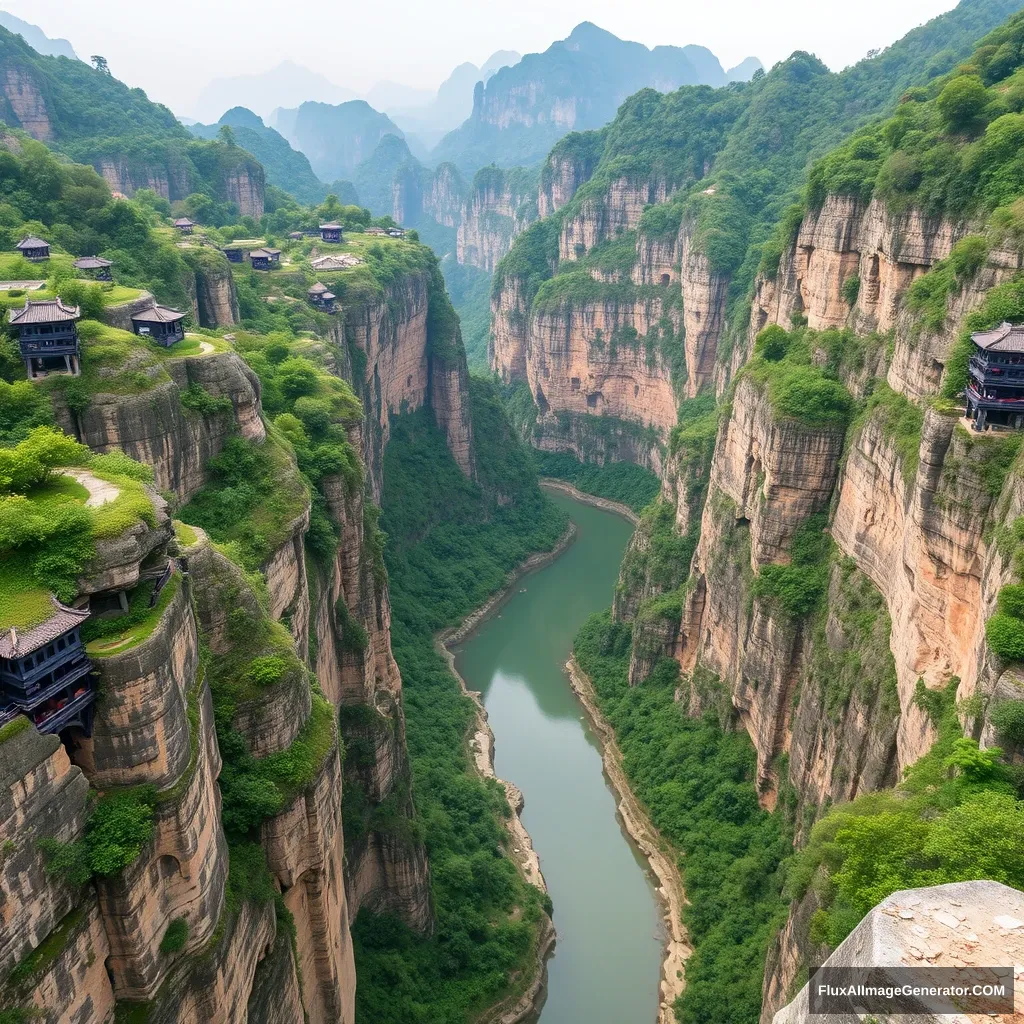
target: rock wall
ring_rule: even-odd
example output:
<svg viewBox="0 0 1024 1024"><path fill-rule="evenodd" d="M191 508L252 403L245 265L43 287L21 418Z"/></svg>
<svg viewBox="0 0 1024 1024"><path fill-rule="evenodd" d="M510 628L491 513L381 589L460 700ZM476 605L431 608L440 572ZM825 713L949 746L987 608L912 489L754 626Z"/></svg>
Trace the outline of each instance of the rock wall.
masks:
<svg viewBox="0 0 1024 1024"><path fill-rule="evenodd" d="M195 275L196 300L195 305L195 315L201 327L231 326L239 322L240 315L234 279L229 268L225 267L221 268L198 268Z"/></svg>
<svg viewBox="0 0 1024 1024"><path fill-rule="evenodd" d="M362 379L354 382L365 406L369 428L362 435L363 460L368 469L374 495L379 498L382 482L382 458L390 433L391 416L429 405L439 427L444 431L457 462L467 475L474 475L471 424L467 413L468 373L460 340L457 345L430 338L428 327L430 301L442 301L440 296L432 299L426 274L416 274L389 288L382 299L345 308L345 323L333 328L330 340L341 348L344 362L353 349L365 355Z"/></svg>
<svg viewBox="0 0 1024 1024"><path fill-rule="evenodd" d="M680 313L657 297L633 301L575 302L571 298L531 316L526 354L526 375L542 419L566 413L616 417L665 433L676 423L676 402L660 341L663 330L676 331Z"/></svg>
<svg viewBox="0 0 1024 1024"><path fill-rule="evenodd" d="M596 152L574 153L556 145L555 149L548 157L541 172L541 178L538 193L538 216L542 218L550 216L566 205L570 201L577 191L594 173L600 155Z"/></svg>
<svg viewBox="0 0 1024 1024"><path fill-rule="evenodd" d="M248 440L262 441L266 435L262 419L259 379L234 352L170 360L165 366L171 380L137 396L95 394L85 412L73 412L61 402L55 406L59 425L95 451L106 451L116 448L154 468L156 489L173 492L184 503L207 481L207 462L220 451L226 438L237 432ZM193 383L214 397L230 398L233 411L205 415L183 408L179 395Z"/></svg>
<svg viewBox="0 0 1024 1024"><path fill-rule="evenodd" d="M522 177L488 169L478 175L470 195L463 205L457 231L457 258L459 263L475 266L492 274L499 260L508 252L514 239L536 218L536 208L533 203L535 188Z"/></svg>
<svg viewBox="0 0 1024 1024"><path fill-rule="evenodd" d="M669 196L671 189L664 179L637 181L627 178L616 179L599 196L591 196L581 203L578 210L563 221L559 241L559 259L572 261L602 242L637 227L645 206L662 202Z"/></svg>
<svg viewBox="0 0 1024 1024"><path fill-rule="evenodd" d="M241 217L251 217L258 221L264 214L264 193L265 181L262 167L254 161L248 161L243 164L224 173L222 187L226 199L237 206Z"/></svg>

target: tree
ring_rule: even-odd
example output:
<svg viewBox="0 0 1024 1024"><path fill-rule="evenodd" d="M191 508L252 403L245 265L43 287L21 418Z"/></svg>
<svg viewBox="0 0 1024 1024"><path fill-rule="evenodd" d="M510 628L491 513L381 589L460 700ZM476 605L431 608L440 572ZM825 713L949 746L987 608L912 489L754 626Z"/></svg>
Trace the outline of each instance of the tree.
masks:
<svg viewBox="0 0 1024 1024"><path fill-rule="evenodd" d="M99 55L92 55L90 59L96 71L111 77L111 73L109 68L107 59L103 56Z"/></svg>
<svg viewBox="0 0 1024 1024"><path fill-rule="evenodd" d="M227 146L236 146L236 141L235 136L231 126L224 124L218 129L218 139Z"/></svg>
<svg viewBox="0 0 1024 1024"><path fill-rule="evenodd" d="M988 103L989 97L984 85L977 76L963 75L952 80L944 87L937 100L938 111L949 131L956 133L969 132L977 127L982 112Z"/></svg>

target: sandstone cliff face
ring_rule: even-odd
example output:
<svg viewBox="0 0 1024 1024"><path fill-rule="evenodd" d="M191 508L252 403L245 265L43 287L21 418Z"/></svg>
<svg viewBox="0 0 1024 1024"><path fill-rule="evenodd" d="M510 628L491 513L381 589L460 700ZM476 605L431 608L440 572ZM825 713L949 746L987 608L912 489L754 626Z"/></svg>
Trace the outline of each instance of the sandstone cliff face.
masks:
<svg viewBox="0 0 1024 1024"><path fill-rule="evenodd" d="M527 378L543 419L563 413L616 416L666 433L676 422L675 399L659 341L663 329L674 333L678 326L678 310L669 307L659 297L632 301L577 304L567 299L557 307L533 314L530 321L526 363Z"/></svg>
<svg viewBox="0 0 1024 1024"><path fill-rule="evenodd" d="M245 164L225 173L223 184L223 189L227 200L236 204L242 217L249 216L258 220L264 215L264 180L262 168L254 162Z"/></svg>
<svg viewBox="0 0 1024 1024"><path fill-rule="evenodd" d="M535 219L536 210L530 201L535 193L511 175L499 174L488 174L485 181L476 185L462 208L457 234L457 258L459 263L472 265L492 274L500 259L508 252L514 239Z"/></svg>
<svg viewBox="0 0 1024 1024"><path fill-rule="evenodd" d="M529 327L529 302L525 292L524 282L518 277L510 276L505 279L496 294L492 294L491 305L491 331L489 343L489 360L492 370L498 374L505 383L527 380L527 343Z"/></svg>
<svg viewBox="0 0 1024 1024"><path fill-rule="evenodd" d="M195 280L196 288L195 314L201 327L229 326L238 323L240 316L234 280L231 270L225 267L220 269L197 269Z"/></svg>
<svg viewBox="0 0 1024 1024"><path fill-rule="evenodd" d="M552 215L568 203L577 191L592 175L596 166L598 154L574 155L558 152L557 148L546 161L542 170L540 186L538 192L538 217L543 218Z"/></svg>
<svg viewBox="0 0 1024 1024"><path fill-rule="evenodd" d="M11 66L4 69L2 90L6 103L15 119L15 126L20 127L35 139L46 142L52 138L52 130L45 100L36 83L29 73L18 67Z"/></svg>
<svg viewBox="0 0 1024 1024"><path fill-rule="evenodd" d="M150 189L170 201L183 199L193 191L194 181L193 174L184 161L171 160L166 164L152 164L129 161L124 155L104 156L94 163L95 168L106 181L112 191L118 191L129 197L142 188Z"/></svg>
<svg viewBox="0 0 1024 1024"><path fill-rule="evenodd" d="M634 181L628 178L616 179L601 195L589 197L581 203L578 211L563 222L559 242L559 260L574 260L597 244L637 227L644 207L650 204L663 202L669 196L671 189L665 180Z"/></svg>
<svg viewBox="0 0 1024 1024"><path fill-rule="evenodd" d="M468 390L468 372L460 343L454 356L447 355L448 344L433 346L428 336L429 290L426 275L414 275L391 287L382 299L346 309L345 323L332 329L331 340L345 353L347 345L366 354L362 379L354 382L365 406L369 428L362 437L362 457L369 471L374 495L380 497L383 452L389 438L391 416L429 405L440 428L444 431L457 462L467 475L473 475L472 436L465 403Z"/></svg>
<svg viewBox="0 0 1024 1024"><path fill-rule="evenodd" d="M432 218L436 223L449 228L457 228L461 215L463 196L463 183L456 167L452 164L447 162L439 165L431 178L429 188L423 196L422 201L423 212ZM407 223L404 219L398 223Z"/></svg>
<svg viewBox="0 0 1024 1024"><path fill-rule="evenodd" d="M154 468L154 486L161 491L173 491L180 501L187 501L207 481L206 463L220 451L226 438L236 431L248 440L262 441L266 436L261 414L259 379L234 352L169 361L165 366L172 380L138 396L96 394L85 412L75 413L60 404L56 410L59 425L95 451L117 449ZM194 383L214 397L229 397L234 411L203 415L183 408L179 395Z"/></svg>

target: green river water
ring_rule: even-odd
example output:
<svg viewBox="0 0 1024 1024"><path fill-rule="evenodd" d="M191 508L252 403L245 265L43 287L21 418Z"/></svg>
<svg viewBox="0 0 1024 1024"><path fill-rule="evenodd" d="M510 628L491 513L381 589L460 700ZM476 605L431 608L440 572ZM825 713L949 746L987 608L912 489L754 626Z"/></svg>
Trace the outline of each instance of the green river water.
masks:
<svg viewBox="0 0 1024 1024"><path fill-rule="evenodd" d="M611 604L618 568L633 527L626 519L551 491L552 499L568 512L579 528L576 540L555 562L517 582L514 595L455 651L457 667L471 689L481 690L495 739L496 774L515 783L525 795L524 823L531 836L553 901L557 943L548 967L548 991L539 1024L649 1024L656 1018L663 935L660 913L643 859L628 840L617 819L615 798L604 777L599 747L563 671L575 633L589 615Z"/></svg>

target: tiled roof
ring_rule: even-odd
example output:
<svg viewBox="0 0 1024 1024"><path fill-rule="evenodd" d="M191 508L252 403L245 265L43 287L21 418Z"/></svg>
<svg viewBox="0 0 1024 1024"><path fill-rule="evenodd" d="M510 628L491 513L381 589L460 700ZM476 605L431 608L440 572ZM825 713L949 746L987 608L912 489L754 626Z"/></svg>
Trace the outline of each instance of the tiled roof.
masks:
<svg viewBox="0 0 1024 1024"><path fill-rule="evenodd" d="M335 294L327 291L320 296L323 301L331 301L336 298Z"/></svg>
<svg viewBox="0 0 1024 1024"><path fill-rule="evenodd" d="M332 223L323 224L319 225L321 231L326 230L342 230L342 226L340 224Z"/></svg>
<svg viewBox="0 0 1024 1024"><path fill-rule="evenodd" d="M54 614L43 623L21 632L13 628L0 635L0 658L19 658L31 653L80 624L90 613L86 610L78 610L67 607L51 597Z"/></svg>
<svg viewBox="0 0 1024 1024"><path fill-rule="evenodd" d="M359 265L363 262L361 258L349 253L345 253L338 255L328 255L320 257L311 261L311 265L318 270L328 270L343 269Z"/></svg>
<svg viewBox="0 0 1024 1024"><path fill-rule="evenodd" d="M25 236L16 246L17 249L32 249L48 247L49 243L35 236Z"/></svg>
<svg viewBox="0 0 1024 1024"><path fill-rule="evenodd" d="M131 320L149 323L155 322L164 323L172 323L184 318L185 313L154 303L155 304L132 315Z"/></svg>
<svg viewBox="0 0 1024 1024"><path fill-rule="evenodd" d="M175 227L194 226L194 222L187 218L179 218L175 219L173 223Z"/></svg>
<svg viewBox="0 0 1024 1024"><path fill-rule="evenodd" d="M12 311L9 320L10 324L24 324L47 323L78 320L80 316L80 307L65 305L59 297L51 300L27 300L24 309Z"/></svg>
<svg viewBox="0 0 1024 1024"><path fill-rule="evenodd" d="M1004 321L1000 326L987 331L977 332L971 335L973 342L986 351L1005 352L1024 352L1024 324L1014 325Z"/></svg>
<svg viewBox="0 0 1024 1024"><path fill-rule="evenodd" d="M73 266L78 269L100 269L112 266L112 261L95 256L88 256L78 258L73 262Z"/></svg>
<svg viewBox="0 0 1024 1024"><path fill-rule="evenodd" d="M255 256L267 256L280 255L281 250L275 248L263 247L261 248L254 249L249 252L250 257Z"/></svg>
<svg viewBox="0 0 1024 1024"><path fill-rule="evenodd" d="M321 294L328 291L327 287L321 283L319 281L309 288L308 293L312 295L315 294Z"/></svg>

